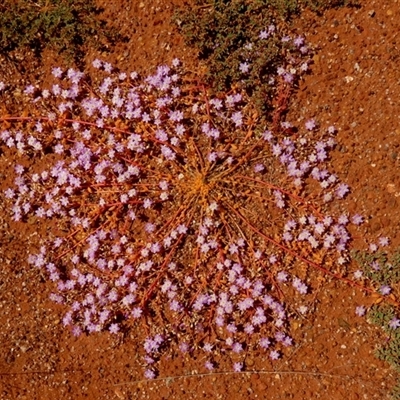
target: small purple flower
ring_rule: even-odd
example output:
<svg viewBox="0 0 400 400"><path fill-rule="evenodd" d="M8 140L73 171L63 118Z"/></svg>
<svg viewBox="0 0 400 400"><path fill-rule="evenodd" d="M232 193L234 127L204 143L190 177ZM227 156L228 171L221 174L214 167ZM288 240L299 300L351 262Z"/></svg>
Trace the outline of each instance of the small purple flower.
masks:
<svg viewBox="0 0 400 400"><path fill-rule="evenodd" d="M33 94L35 90L35 87L32 85L28 85L25 89L24 93L27 94Z"/></svg>
<svg viewBox="0 0 400 400"><path fill-rule="evenodd" d="M214 370L215 367L213 362L211 361L206 361L205 366L206 369L210 371Z"/></svg>
<svg viewBox="0 0 400 400"><path fill-rule="evenodd" d="M240 63L239 68L240 72L244 73L248 73L248 72L250 68L250 67L249 63L245 62L244 63Z"/></svg>
<svg viewBox="0 0 400 400"><path fill-rule="evenodd" d="M62 69L59 67L54 67L51 72L53 75L53 76L57 78L61 78L61 77L63 73Z"/></svg>
<svg viewBox="0 0 400 400"><path fill-rule="evenodd" d="M262 164L256 164L254 168L254 171L257 173L263 171L265 168L266 167Z"/></svg>
<svg viewBox="0 0 400 400"><path fill-rule="evenodd" d="M304 42L304 38L301 36L296 37L293 41L293 43L296 47L300 47L303 46Z"/></svg>
<svg viewBox="0 0 400 400"><path fill-rule="evenodd" d="M292 83L294 79L294 75L288 72L287 72L283 74L284 81L288 83Z"/></svg>
<svg viewBox="0 0 400 400"><path fill-rule="evenodd" d="M241 372L243 368L243 363L239 362L235 362L233 365L233 368L234 372Z"/></svg>
<svg viewBox="0 0 400 400"><path fill-rule="evenodd" d="M360 270L356 270L358 271L355 271L353 275L355 279L361 279L363 276L363 272Z"/></svg>
<svg viewBox="0 0 400 400"><path fill-rule="evenodd" d="M355 310L356 315L360 317L364 316L366 312L366 308L363 306L357 306Z"/></svg>
<svg viewBox="0 0 400 400"><path fill-rule="evenodd" d="M293 344L293 339L289 336L285 336L283 340L282 341L283 346L288 347L292 346Z"/></svg>
<svg viewBox="0 0 400 400"><path fill-rule="evenodd" d="M179 348L182 353L188 353L190 349L189 344L185 342L181 342L179 345Z"/></svg>
<svg viewBox="0 0 400 400"><path fill-rule="evenodd" d="M376 252L378 248L378 247L375 243L371 243L369 246L369 251L372 252Z"/></svg>
<svg viewBox="0 0 400 400"><path fill-rule="evenodd" d="M396 329L400 327L400 319L399 319L395 317L394 318L393 317L389 323L389 327L392 329Z"/></svg>
<svg viewBox="0 0 400 400"><path fill-rule="evenodd" d="M389 244L389 239L386 237L380 237L378 240L379 245L382 246L388 246Z"/></svg>
<svg viewBox="0 0 400 400"><path fill-rule="evenodd" d="M307 130L311 131L315 129L316 127L316 123L314 119L309 119L311 120L306 121L305 126Z"/></svg>
<svg viewBox="0 0 400 400"><path fill-rule="evenodd" d="M286 282L288 278L288 276L287 272L283 271L279 271L281 272L278 272L277 276L277 280L280 282Z"/></svg>
<svg viewBox="0 0 400 400"><path fill-rule="evenodd" d="M183 118L183 112L178 110L176 111L171 111L169 115L169 119L172 121L176 122L180 122Z"/></svg>
<svg viewBox="0 0 400 400"><path fill-rule="evenodd" d="M113 68L111 64L112 63L104 62L103 65L104 70L108 73L112 73L111 72Z"/></svg>
<svg viewBox="0 0 400 400"><path fill-rule="evenodd" d="M341 225L347 225L349 221L349 219L347 215L345 214L341 214L343 215L340 215L338 219L338 223Z"/></svg>
<svg viewBox="0 0 400 400"><path fill-rule="evenodd" d="M231 119L235 124L236 127L238 127L242 126L242 113L239 111L233 114Z"/></svg>
<svg viewBox="0 0 400 400"><path fill-rule="evenodd" d="M293 127L292 123L288 122L289 121L285 121L281 123L282 128L287 129L291 129Z"/></svg>
<svg viewBox="0 0 400 400"><path fill-rule="evenodd" d="M207 352L211 352L213 347L212 344L208 343L205 343L203 346L203 350Z"/></svg>
<svg viewBox="0 0 400 400"><path fill-rule="evenodd" d="M276 360L280 358L280 354L279 351L275 350L272 350L270 353L270 359L272 360Z"/></svg>
<svg viewBox="0 0 400 400"><path fill-rule="evenodd" d="M254 300L251 298L246 298L238 303L238 307L240 311L244 311L252 307L254 303Z"/></svg>
<svg viewBox="0 0 400 400"><path fill-rule="evenodd" d="M164 145L162 145L161 148L161 152L166 159L171 161L175 159L176 157L176 156L175 152L171 150L168 146Z"/></svg>
<svg viewBox="0 0 400 400"><path fill-rule="evenodd" d="M24 170L24 167L21 165L16 165L14 169L15 169L15 172L19 175L23 174Z"/></svg>
<svg viewBox="0 0 400 400"><path fill-rule="evenodd" d="M391 293L391 289L392 290L390 286L386 285L382 285L379 290L380 293L385 296L385 295L389 295Z"/></svg>
<svg viewBox="0 0 400 400"><path fill-rule="evenodd" d="M142 309L138 307L135 307L132 311L132 317L136 319L137 318L139 318L142 314Z"/></svg>
<svg viewBox="0 0 400 400"><path fill-rule="evenodd" d="M232 347L232 351L235 353L239 353L243 351L243 347L241 343L237 342L233 343Z"/></svg>
<svg viewBox="0 0 400 400"><path fill-rule="evenodd" d="M143 203L143 207L146 209L147 209L151 208L152 204L152 200L150 199L145 199Z"/></svg>
<svg viewBox="0 0 400 400"><path fill-rule="evenodd" d="M364 222L364 218L359 214L356 214L352 216L351 221L354 225L360 225Z"/></svg>
<svg viewBox="0 0 400 400"><path fill-rule="evenodd" d="M156 375L154 371L150 369L146 369L144 373L145 378L148 379L155 379Z"/></svg>
<svg viewBox="0 0 400 400"><path fill-rule="evenodd" d="M295 289L301 294L307 294L308 289L307 285L302 282L299 278L295 277L294 279L293 277L293 282L292 284Z"/></svg>
<svg viewBox="0 0 400 400"><path fill-rule="evenodd" d="M218 153L216 152L212 152L208 154L207 158L210 163L215 162L216 162L218 157Z"/></svg>
<svg viewBox="0 0 400 400"><path fill-rule="evenodd" d="M276 332L275 336L275 340L278 342L282 342L284 340L285 336L285 334L284 333L279 331L280 332Z"/></svg>
<svg viewBox="0 0 400 400"><path fill-rule="evenodd" d="M112 323L109 328L109 331L114 334L117 334L119 332L120 328L118 324L116 323Z"/></svg>
<svg viewBox="0 0 400 400"><path fill-rule="evenodd" d="M262 349L267 349L270 345L271 343L269 339L267 338L261 338L259 342L260 347L264 348Z"/></svg>
<svg viewBox="0 0 400 400"><path fill-rule="evenodd" d="M345 197L348 192L349 194L349 186L343 183L337 187L335 192L337 197L337 198L341 199Z"/></svg>
<svg viewBox="0 0 400 400"><path fill-rule="evenodd" d="M303 305L299 306L298 309L299 313L303 315L307 313L308 309L308 307Z"/></svg>
<svg viewBox="0 0 400 400"><path fill-rule="evenodd" d="M82 333L82 329L78 326L74 326L72 329L72 334L76 337L80 336Z"/></svg>

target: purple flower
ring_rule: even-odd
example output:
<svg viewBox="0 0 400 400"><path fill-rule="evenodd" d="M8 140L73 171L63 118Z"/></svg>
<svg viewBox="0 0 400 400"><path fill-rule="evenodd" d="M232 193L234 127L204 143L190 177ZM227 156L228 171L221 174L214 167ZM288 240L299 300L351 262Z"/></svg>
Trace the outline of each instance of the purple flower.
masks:
<svg viewBox="0 0 400 400"><path fill-rule="evenodd" d="M285 336L286 335L282 332L276 332L275 336L275 340L278 342L282 342L284 340Z"/></svg>
<svg viewBox="0 0 400 400"><path fill-rule="evenodd" d="M119 332L120 328L118 324L116 323L114 323L110 325L109 330L111 333L116 334Z"/></svg>
<svg viewBox="0 0 400 400"><path fill-rule="evenodd" d="M351 221L354 225L360 225L364 222L364 218L359 214L356 214L352 216Z"/></svg>
<svg viewBox="0 0 400 400"><path fill-rule="evenodd" d="M287 129L291 129L293 127L292 123L288 122L289 121L285 121L281 123L282 128Z"/></svg>
<svg viewBox="0 0 400 400"><path fill-rule="evenodd" d="M174 58L172 61L172 63L173 67L177 68L178 67L181 65L181 62L179 58Z"/></svg>
<svg viewBox="0 0 400 400"><path fill-rule="evenodd" d="M382 246L388 246L389 242L389 239L386 237L380 237L378 240L379 245Z"/></svg>
<svg viewBox="0 0 400 400"><path fill-rule="evenodd" d="M51 72L56 78L61 78L61 77L63 73L62 69L59 67L54 67Z"/></svg>
<svg viewBox="0 0 400 400"><path fill-rule="evenodd" d="M181 342L179 345L179 348L182 353L188 353L190 349L189 344L185 342Z"/></svg>
<svg viewBox="0 0 400 400"><path fill-rule="evenodd" d="M243 368L243 363L239 362L235 362L233 365L233 368L234 372L241 372Z"/></svg>
<svg viewBox="0 0 400 400"><path fill-rule="evenodd" d="M152 204L152 200L149 199L145 199L143 203L143 207L146 209L147 209L151 208Z"/></svg>
<svg viewBox="0 0 400 400"><path fill-rule="evenodd" d="M294 79L294 75L288 72L287 72L283 74L284 81L288 83L292 83Z"/></svg>
<svg viewBox="0 0 400 400"><path fill-rule="evenodd" d="M280 282L286 282L288 277L288 276L287 272L283 271L279 271L281 272L278 272L277 276L277 280Z"/></svg>
<svg viewBox="0 0 400 400"><path fill-rule="evenodd" d="M147 353L149 354L157 351L159 347L159 343L154 339L156 338L147 337L144 343L144 348L146 352Z"/></svg>
<svg viewBox="0 0 400 400"><path fill-rule="evenodd" d="M139 318L142 314L142 309L138 307L135 307L132 311L132 317L136 319L137 318Z"/></svg>
<svg viewBox="0 0 400 400"><path fill-rule="evenodd" d="M344 198L347 193L349 193L349 186L343 183L337 187L335 192L337 197L337 198L341 199Z"/></svg>
<svg viewBox="0 0 400 400"><path fill-rule="evenodd" d="M304 38L301 36L296 37L293 41L293 43L296 47L300 47L303 46L304 42Z"/></svg>
<svg viewBox="0 0 400 400"><path fill-rule="evenodd" d="M390 286L386 285L382 285L379 290L380 293L385 296L385 295L389 295L390 294L392 289L391 290Z"/></svg>
<svg viewBox="0 0 400 400"><path fill-rule="evenodd" d="M251 324L246 324L244 328L244 332L249 335L253 334L254 332L254 326Z"/></svg>
<svg viewBox="0 0 400 400"><path fill-rule="evenodd" d="M395 317L390 320L392 321L389 321L389 327L393 329L396 329L400 327L400 319L399 319Z"/></svg>
<svg viewBox="0 0 400 400"><path fill-rule="evenodd" d="M148 379L155 379L156 375L154 371L150 369L146 369L144 373L145 378Z"/></svg>
<svg viewBox="0 0 400 400"><path fill-rule="evenodd" d="M311 120L306 121L305 126L307 130L311 131L316 128L316 123L314 119L309 119Z"/></svg>
<svg viewBox="0 0 400 400"><path fill-rule="evenodd" d="M275 350L272 350L270 353L270 359L272 360L276 360L280 358L280 354L279 351Z"/></svg>
<svg viewBox="0 0 400 400"><path fill-rule="evenodd" d="M381 269L379 262L376 260L372 262L371 261L370 266L371 266L373 270L378 271Z"/></svg>
<svg viewBox="0 0 400 400"><path fill-rule="evenodd" d="M341 225L345 225L348 224L349 220L348 216L345 214L341 214L343 215L340 215L338 219L338 223Z"/></svg>
<svg viewBox="0 0 400 400"><path fill-rule="evenodd" d="M293 339L291 337L287 336L286 335L282 341L283 346L288 347L292 346L293 344Z"/></svg>
<svg viewBox="0 0 400 400"><path fill-rule="evenodd" d="M206 361L205 366L206 369L210 371L214 370L215 367L213 362L211 361Z"/></svg>
<svg viewBox="0 0 400 400"><path fill-rule="evenodd" d="M203 350L207 352L211 352L213 347L212 344L208 343L205 343L203 346Z"/></svg>
<svg viewBox="0 0 400 400"><path fill-rule="evenodd" d="M243 351L243 347L241 343L237 342L233 343L232 347L232 351L235 353L239 353Z"/></svg>
<svg viewBox="0 0 400 400"><path fill-rule="evenodd" d="M308 307L303 305L301 306L299 306L298 311L301 313L299 314L303 314L303 315L308 311Z"/></svg>
<svg viewBox="0 0 400 400"><path fill-rule="evenodd" d="M240 311L244 311L248 309L253 306L254 302L255 301L251 298L246 298L238 303L238 308Z"/></svg>
<svg viewBox="0 0 400 400"><path fill-rule="evenodd" d="M376 244L372 243L369 245L369 250L372 252L376 252L378 248L378 246Z"/></svg>
<svg viewBox="0 0 400 400"><path fill-rule="evenodd" d="M82 333L82 329L78 326L74 326L72 329L72 334L76 337L80 336Z"/></svg>
<svg viewBox="0 0 400 400"><path fill-rule="evenodd" d="M112 63L104 62L103 65L104 70L108 73L112 73L111 72L113 69L112 65L110 64Z"/></svg>
<svg viewBox="0 0 400 400"><path fill-rule="evenodd" d="M183 112L178 110L176 111L171 111L169 115L169 119L172 121L176 122L180 122L183 118Z"/></svg>
<svg viewBox="0 0 400 400"><path fill-rule="evenodd" d="M366 312L366 308L363 306L357 306L355 310L356 315L360 317L364 316Z"/></svg>
<svg viewBox="0 0 400 400"><path fill-rule="evenodd" d="M329 126L327 130L328 130L328 133L333 134L336 132L336 128L333 126Z"/></svg>
<svg viewBox="0 0 400 400"><path fill-rule="evenodd" d="M176 155L168 146L162 145L161 148L161 152L166 159L171 161L176 159Z"/></svg>
<svg viewBox="0 0 400 400"><path fill-rule="evenodd" d="M356 270L358 271L355 271L353 275L355 279L361 279L363 276L363 272L360 270Z"/></svg>
<svg viewBox="0 0 400 400"><path fill-rule="evenodd" d="M168 136L166 132L162 129L158 129L155 134L156 139L161 140L159 141L164 142L168 140Z"/></svg>
<svg viewBox="0 0 400 400"><path fill-rule="evenodd" d="M249 63L245 62L244 63L240 63L239 68L240 72L245 73L247 73L248 72L250 67Z"/></svg>
<svg viewBox="0 0 400 400"><path fill-rule="evenodd" d="M307 285L302 282L299 278L295 277L294 279L293 277L293 282L292 284L295 289L301 294L306 294L308 290L308 289Z"/></svg>
<svg viewBox="0 0 400 400"><path fill-rule="evenodd" d="M254 168L254 171L257 173L263 171L265 168L266 167L262 164L256 164Z"/></svg>
<svg viewBox="0 0 400 400"><path fill-rule="evenodd" d="M218 157L218 153L216 152L212 152L208 154L207 158L209 162L214 162L216 161Z"/></svg>
<svg viewBox="0 0 400 400"><path fill-rule="evenodd" d="M233 114L231 119L235 124L236 127L238 127L242 126L242 113L239 111Z"/></svg>
<svg viewBox="0 0 400 400"><path fill-rule="evenodd" d="M32 85L28 85L25 89L24 93L27 94L33 94L35 90L35 87Z"/></svg>

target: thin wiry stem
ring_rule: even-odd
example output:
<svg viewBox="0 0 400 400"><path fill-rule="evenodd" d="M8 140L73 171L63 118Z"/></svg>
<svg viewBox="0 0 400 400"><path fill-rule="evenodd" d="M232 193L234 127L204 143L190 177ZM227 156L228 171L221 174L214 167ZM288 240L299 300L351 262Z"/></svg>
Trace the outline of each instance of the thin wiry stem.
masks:
<svg viewBox="0 0 400 400"><path fill-rule="evenodd" d="M233 371L224 371L205 373L194 374L178 375L165 377L161 377L150 380L147 379L143 380L138 380L130 382L124 382L112 385L116 387L132 385L136 385L145 382L150 384L158 381L165 381L182 379L191 378L204 378L216 376L227 375L249 375L253 374L276 375L295 375L308 376L318 378L322 377L326 378L349 379L353 380L355 379L365 381L360 377L354 374L353 376L346 374L333 374L321 372L314 372L291 370L276 370L272 371L268 370L250 370L246 371L237 372Z"/></svg>

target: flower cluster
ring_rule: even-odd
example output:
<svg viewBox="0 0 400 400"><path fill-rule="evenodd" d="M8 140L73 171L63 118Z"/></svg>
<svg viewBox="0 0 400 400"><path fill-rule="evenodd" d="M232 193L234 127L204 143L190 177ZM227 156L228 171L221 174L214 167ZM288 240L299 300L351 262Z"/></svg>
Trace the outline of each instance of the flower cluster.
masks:
<svg viewBox="0 0 400 400"><path fill-rule="evenodd" d="M170 66L159 66L155 74L141 79L135 71L129 74L113 70L110 64L97 60L92 64L101 80L90 84L81 71L54 69L53 74L58 81L48 88L27 87L24 94L34 109L29 117L8 118L9 127L0 132L4 145L19 152L22 163L15 166L15 186L4 191L15 221L57 220L58 229L45 238L38 253L29 255L29 262L45 272L56 288L51 295L52 300L68 307L62 321L75 335L106 330L115 335L131 324L146 323L149 333L144 343L145 362L149 365L146 377L155 377L153 365L173 342L183 352L201 349L208 355L207 368L214 368L213 354L222 348L240 357L245 348L254 346L268 352L271 360L277 360L285 347L293 345L288 330L289 315L284 303L289 293L296 298L310 292L309 284L296 275L296 263L305 264L328 258L344 265L347 259L349 215L323 215L312 204L320 198L322 204L344 197L349 189L324 167L334 143L334 127L318 135L315 121L309 121L296 140L285 135L290 125L285 121L278 133L260 125L260 118L244 92L238 91L212 96L182 69L176 58ZM309 179L317 181L321 188L312 198L305 193ZM23 164L26 156L43 161L28 168ZM280 71L276 72L289 82L289 72ZM232 366L238 371L244 367L240 360ZM361 223L360 216L352 216L354 224Z"/></svg>

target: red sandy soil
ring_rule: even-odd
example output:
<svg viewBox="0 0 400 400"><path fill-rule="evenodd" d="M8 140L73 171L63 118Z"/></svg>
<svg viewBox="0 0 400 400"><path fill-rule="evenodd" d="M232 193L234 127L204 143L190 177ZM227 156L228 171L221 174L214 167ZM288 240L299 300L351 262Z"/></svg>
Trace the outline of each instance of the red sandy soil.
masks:
<svg viewBox="0 0 400 400"><path fill-rule="evenodd" d="M246 357L246 371L242 373L220 372L205 374L203 355L195 355L187 359L180 355L161 361L159 379L144 381L141 360L142 333L133 331L118 339L108 333L76 338L61 326L62 306L56 306L48 298L51 287L37 271L26 263L26 249L36 244L39 233L36 226L12 223L0 196L0 399L74 399L337 399L386 399L397 377L388 365L374 358L374 351L384 339L380 330L354 314L357 305L370 305L377 300L343 283L326 279L316 293L310 311L299 324L294 324L292 334L296 343L289 354L273 364L262 353L249 353ZM397 97L399 92L400 4L395 0L390 2L366 0L361 8L331 10L319 16L307 11L294 24L293 29L304 35L316 50L311 74L305 77L293 98L288 120L295 122L314 118L322 124L334 124L338 129L337 141L339 145L332 155L332 167L353 190L345 204L349 212L358 212L367 217L368 222L364 228L366 238L372 241L380 235L390 237L393 249L400 244L397 230L400 219L399 202L400 191L399 162L400 126ZM103 17L131 38L128 43L119 44L106 55L88 50L87 64L99 56L122 69L150 72L156 66L178 57L192 70L198 67L193 49L185 47L183 39L170 21L174 5L182 3L177 0L132 1L128 0L97 1L105 10ZM10 65L0 72L0 79L24 83L33 79L46 80L53 67L63 62L58 55L46 51L42 58L40 70L31 68L23 77ZM2 193L10 182L7 172L15 159L0 156L0 188ZM20 63L35 65L27 52ZM228 361L221 358L221 366Z"/></svg>

